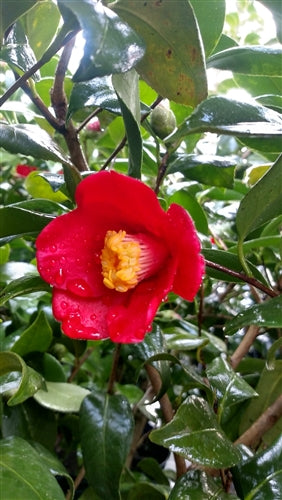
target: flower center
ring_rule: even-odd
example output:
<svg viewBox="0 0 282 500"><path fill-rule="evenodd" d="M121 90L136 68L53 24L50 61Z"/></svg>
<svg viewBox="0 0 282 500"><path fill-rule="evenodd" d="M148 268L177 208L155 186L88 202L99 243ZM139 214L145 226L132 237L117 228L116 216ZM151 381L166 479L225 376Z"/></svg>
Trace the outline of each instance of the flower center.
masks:
<svg viewBox="0 0 282 500"><path fill-rule="evenodd" d="M134 288L140 281L151 276L157 270L164 259L166 251L161 244L151 238L141 234L133 235L127 234L124 230L116 231L109 230L106 234L103 249L100 256L102 267L103 282L106 287L121 292L126 292L130 289Z"/></svg>

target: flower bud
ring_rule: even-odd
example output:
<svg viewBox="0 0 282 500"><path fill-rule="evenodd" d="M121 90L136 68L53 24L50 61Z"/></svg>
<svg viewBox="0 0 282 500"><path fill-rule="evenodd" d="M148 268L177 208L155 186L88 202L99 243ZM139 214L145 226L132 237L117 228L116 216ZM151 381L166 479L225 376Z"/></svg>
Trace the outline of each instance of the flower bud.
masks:
<svg viewBox="0 0 282 500"><path fill-rule="evenodd" d="M99 132L101 131L101 127L100 122L98 117L94 117L87 123L86 127L86 131L91 132Z"/></svg>
<svg viewBox="0 0 282 500"><path fill-rule="evenodd" d="M167 100L163 101L157 106L153 110L150 116L150 123L153 130L157 136L163 139L173 132L176 126L176 119L173 111L169 108L169 104Z"/></svg>

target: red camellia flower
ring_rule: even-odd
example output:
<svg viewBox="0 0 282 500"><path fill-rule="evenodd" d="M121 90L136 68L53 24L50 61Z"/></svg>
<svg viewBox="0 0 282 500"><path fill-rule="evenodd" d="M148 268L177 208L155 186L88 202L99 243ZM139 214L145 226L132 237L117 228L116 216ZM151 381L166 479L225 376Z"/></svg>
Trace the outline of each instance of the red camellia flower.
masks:
<svg viewBox="0 0 282 500"><path fill-rule="evenodd" d="M36 166L32 166L24 164L20 164L16 166L16 174L22 177L26 177L28 176L30 172L38 170Z"/></svg>
<svg viewBox="0 0 282 500"><path fill-rule="evenodd" d="M162 209L154 192L140 181L115 172L102 171L85 178L78 186L76 192L77 209L55 219L43 229L36 241L38 270L43 279L53 286L53 312L56 319L62 322L62 331L71 338L95 340L110 337L113 341L128 343L141 341L146 333L151 330L151 323L161 302L166 299L168 292L172 291L191 302L199 288L204 270L204 261L200 253L200 245L192 220L184 209L176 204L172 204L166 212Z"/></svg>

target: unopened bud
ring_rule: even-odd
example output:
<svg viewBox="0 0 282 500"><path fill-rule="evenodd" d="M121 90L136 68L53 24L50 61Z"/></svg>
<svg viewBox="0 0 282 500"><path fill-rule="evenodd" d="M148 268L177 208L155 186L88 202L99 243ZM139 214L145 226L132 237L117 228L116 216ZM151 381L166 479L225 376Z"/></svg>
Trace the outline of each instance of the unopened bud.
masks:
<svg viewBox="0 0 282 500"><path fill-rule="evenodd" d="M150 116L150 123L153 130L157 136L163 139L173 132L176 127L176 119L173 111L169 108L169 104L167 100L163 101L154 108Z"/></svg>

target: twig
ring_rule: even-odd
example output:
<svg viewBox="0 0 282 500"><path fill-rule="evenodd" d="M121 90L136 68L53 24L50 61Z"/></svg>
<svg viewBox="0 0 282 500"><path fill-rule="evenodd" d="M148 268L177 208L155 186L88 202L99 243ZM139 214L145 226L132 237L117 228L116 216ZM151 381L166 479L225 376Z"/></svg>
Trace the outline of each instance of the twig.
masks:
<svg viewBox="0 0 282 500"><path fill-rule="evenodd" d="M155 190L154 190L156 194L158 194L160 186L164 177L168 166L167 161L169 157L169 153L168 151L163 155L161 163L159 167L158 174L156 182Z"/></svg>
<svg viewBox="0 0 282 500"><path fill-rule="evenodd" d="M282 415L282 395L280 395L272 405L267 408L257 420L253 423L249 429L245 432L235 441L235 445L239 444L243 444L252 448L252 449L256 449L263 435L270 429L271 429L278 420Z"/></svg>
<svg viewBox="0 0 282 500"><path fill-rule="evenodd" d="M230 361L231 365L234 370L238 365L242 359L248 352L254 341L259 333L259 327L255 326L256 325L251 325L248 329L242 341L231 357Z"/></svg>
<svg viewBox="0 0 282 500"><path fill-rule="evenodd" d="M86 472L84 467L83 465L79 472L76 478L75 477L74 486L74 491L76 491L76 490L80 484L84 477ZM71 492L69 489L65 497L65 500L71 500Z"/></svg>
<svg viewBox="0 0 282 500"><path fill-rule="evenodd" d="M58 120L64 123L65 126L61 132L64 137L69 150L70 156L73 163L80 172L89 170L88 166L80 145L77 132L71 120L70 119L66 126L67 100L64 90L64 82L65 76L75 41L75 37L65 45L55 73L54 84L51 93L51 102Z"/></svg>
<svg viewBox="0 0 282 500"><path fill-rule="evenodd" d="M174 412L171 403L167 394L164 394L159 400L161 408L163 413L164 419L166 423L170 422L174 416ZM147 364L145 367L153 388L155 393L158 394L161 386L161 379L157 370L151 365ZM176 468L177 477L179 477L186 473L187 469L185 459L181 456L175 453L174 452L174 457Z"/></svg>
<svg viewBox="0 0 282 500"><path fill-rule="evenodd" d="M78 361L73 368L73 369L68 379L68 382L72 382L72 381L84 363L89 357L92 353L94 349L94 347L91 347L87 349L81 358L78 359Z"/></svg>
<svg viewBox="0 0 282 500"><path fill-rule="evenodd" d="M245 274L234 271L221 265L205 259L205 262L206 266L212 268L230 275L253 286L258 289L265 293L269 296L271 297L275 297L279 295L279 293L278 292L267 287L263 284L254 278L251 277Z"/></svg>
<svg viewBox="0 0 282 500"><path fill-rule="evenodd" d="M116 344L113 361L112 368L108 384L108 388L107 393L109 394L113 394L114 392L114 384L117 378L117 371L120 353L121 348L121 344Z"/></svg>
<svg viewBox="0 0 282 500"><path fill-rule="evenodd" d="M70 40L77 34L79 30L72 31L66 34L63 26L62 30L52 44L43 55L40 60L22 75L5 93L0 99L0 108L13 93L21 87L23 83L24 83L45 64Z"/></svg>

